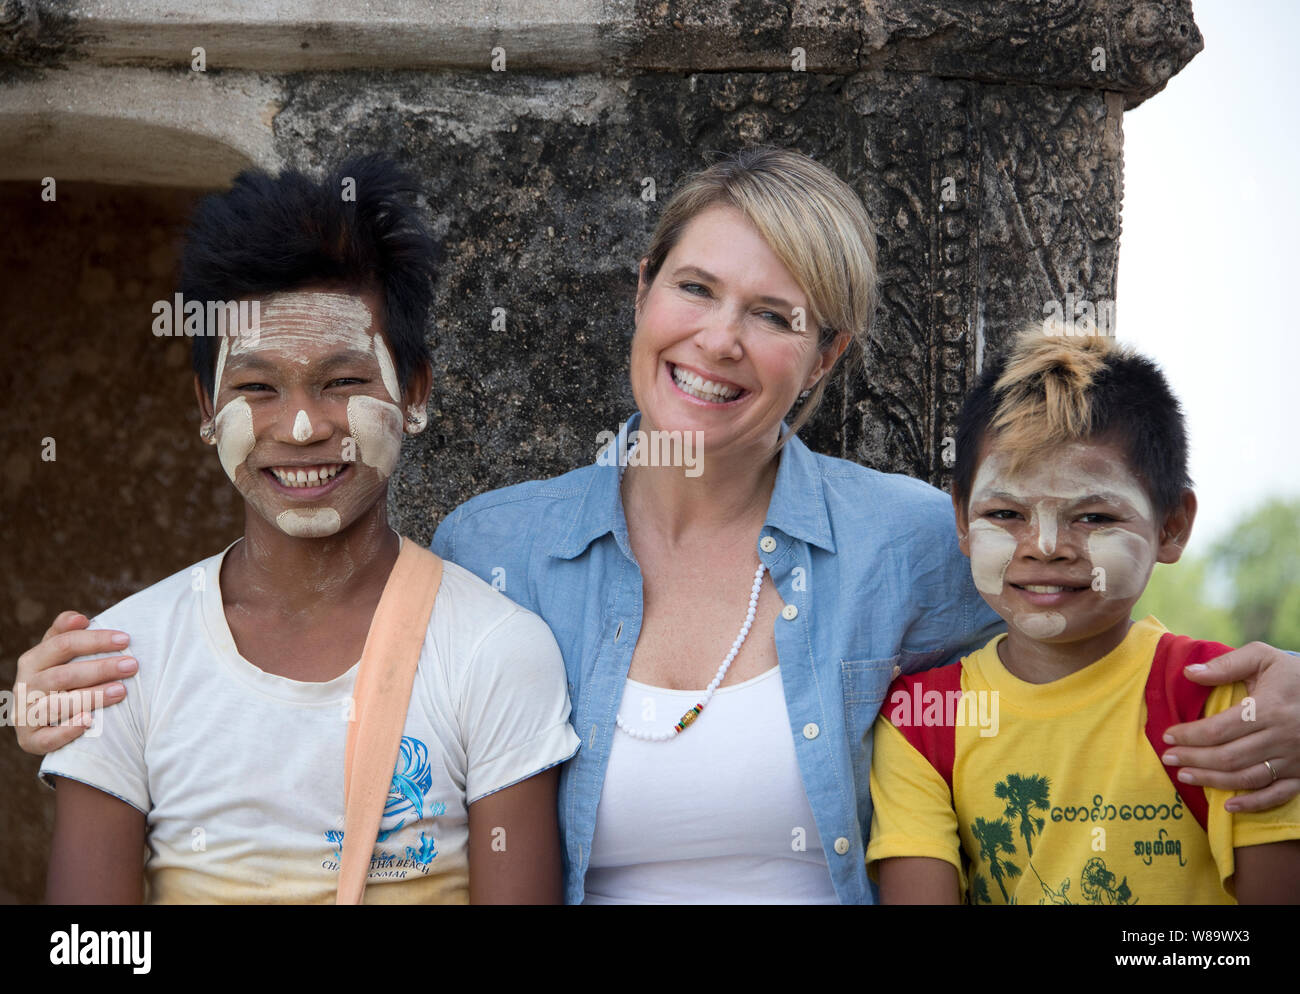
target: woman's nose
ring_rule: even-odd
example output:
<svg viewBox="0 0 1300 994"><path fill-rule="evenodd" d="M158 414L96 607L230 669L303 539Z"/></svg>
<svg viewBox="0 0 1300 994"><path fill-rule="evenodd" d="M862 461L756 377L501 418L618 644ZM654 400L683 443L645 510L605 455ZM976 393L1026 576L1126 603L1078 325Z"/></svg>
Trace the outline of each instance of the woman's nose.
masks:
<svg viewBox="0 0 1300 994"><path fill-rule="evenodd" d="M696 334L696 344L705 352L716 357L738 359L742 353L740 342L741 318L728 309L720 308Z"/></svg>

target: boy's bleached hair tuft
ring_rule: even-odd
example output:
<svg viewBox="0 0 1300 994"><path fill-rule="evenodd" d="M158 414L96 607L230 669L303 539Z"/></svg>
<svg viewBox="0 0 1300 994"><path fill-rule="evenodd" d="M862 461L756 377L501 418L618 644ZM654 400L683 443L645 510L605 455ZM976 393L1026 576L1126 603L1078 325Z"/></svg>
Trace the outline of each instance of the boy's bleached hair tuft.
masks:
<svg viewBox="0 0 1300 994"><path fill-rule="evenodd" d="M1062 444L1088 438L1094 429L1093 384L1117 353L1127 356L1130 351L1106 336L1061 336L1044 334L1043 325L1036 323L1025 327L1019 334L1002 373L993 386L997 406L990 428L1011 458L1011 472L1020 472L1035 456Z"/></svg>

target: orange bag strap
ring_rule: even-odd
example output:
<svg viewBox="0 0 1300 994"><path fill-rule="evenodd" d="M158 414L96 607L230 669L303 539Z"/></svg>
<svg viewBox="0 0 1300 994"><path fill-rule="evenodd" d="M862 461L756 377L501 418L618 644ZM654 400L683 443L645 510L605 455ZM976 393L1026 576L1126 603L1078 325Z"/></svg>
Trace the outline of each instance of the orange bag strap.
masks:
<svg viewBox="0 0 1300 994"><path fill-rule="evenodd" d="M354 690L354 710L349 726L345 750L344 796L345 802L344 834L336 904L361 904L383 811L386 804L399 751L412 685L443 571L442 559L419 544L403 537L396 562L387 581L367 635Z"/></svg>

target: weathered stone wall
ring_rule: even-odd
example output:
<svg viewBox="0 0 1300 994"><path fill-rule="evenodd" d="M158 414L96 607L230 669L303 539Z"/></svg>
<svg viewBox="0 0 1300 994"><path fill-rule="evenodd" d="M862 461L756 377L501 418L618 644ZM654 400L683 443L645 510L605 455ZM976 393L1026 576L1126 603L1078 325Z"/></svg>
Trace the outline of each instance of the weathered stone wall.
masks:
<svg viewBox="0 0 1300 994"><path fill-rule="evenodd" d="M220 187L243 165L317 167L348 153L389 150L423 178L428 218L445 249L430 337L437 377L428 432L407 443L393 489L393 516L401 531L426 542L446 510L483 489L564 471L595 457L597 434L632 412L626 365L637 260L674 185L715 153L754 141L796 147L851 181L878 226L884 293L866 363L842 370L805 437L816 449L944 483L943 440L980 358L1049 301L1114 299L1120 220L1123 111L1157 92L1202 46L1187 1L1049 0L960 4L899 0L852 4L507 0L482 16L473 4L400 1L332 4L329 21L309 0L277 4L278 19L220 14L197 2L2 2L0 16L0 176L35 196L44 175L144 186ZM9 685L16 652L40 635L54 609L72 603L90 611L214 550L210 535L178 531L168 543L168 568L126 528L93 536L114 564L86 576L40 543L5 543L6 601L0 605L0 685ZM0 817L0 890L35 899L48 822L12 779L35 768L0 734L0 805L23 804ZM59 493L55 508L75 531L79 501L117 504L120 494L91 488L115 460L136 459L144 479L166 464L123 431L77 466L84 494ZM40 411L68 400L25 392L3 389L6 420L22 408L31 437L6 433L6 466L36 480ZM154 348L147 305L111 322L88 315L130 349ZM168 425L196 468L214 461L187 423ZM63 223L50 204L30 224ZM30 326L6 317L6 342ZM492 331L493 308L505 308L506 331ZM657 200L642 200L644 178L654 179ZM205 72L193 71L194 47L204 48ZM504 73L491 70L494 47L506 58ZM22 501L42 501L53 493L29 488ZM20 512L5 490L4 517ZM6 278L4 300L22 289Z"/></svg>

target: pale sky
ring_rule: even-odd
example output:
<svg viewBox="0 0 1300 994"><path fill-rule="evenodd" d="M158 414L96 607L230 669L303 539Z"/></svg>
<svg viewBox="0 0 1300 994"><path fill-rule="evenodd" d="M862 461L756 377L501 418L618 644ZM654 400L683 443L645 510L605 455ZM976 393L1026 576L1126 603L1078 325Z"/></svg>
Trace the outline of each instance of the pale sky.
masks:
<svg viewBox="0 0 1300 994"><path fill-rule="evenodd" d="M1300 65L1295 56L1295 38L1300 35L1300 5L1291 0L1194 0L1195 19L1205 39L1205 49L1159 94L1124 117L1124 197L1116 306L1117 336L1160 362L1187 411L1193 476L1201 506L1190 551L1202 552L1243 514L1271 495L1300 496L1300 317L1290 311L1300 300L1300 135Z"/></svg>

